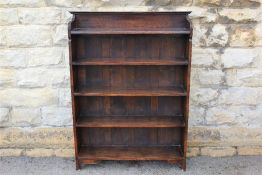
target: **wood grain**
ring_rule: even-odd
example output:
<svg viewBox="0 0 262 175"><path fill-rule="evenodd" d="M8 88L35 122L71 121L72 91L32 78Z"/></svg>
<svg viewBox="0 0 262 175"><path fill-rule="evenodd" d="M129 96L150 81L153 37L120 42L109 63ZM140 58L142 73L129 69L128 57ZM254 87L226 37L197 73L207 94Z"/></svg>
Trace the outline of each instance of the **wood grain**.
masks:
<svg viewBox="0 0 262 175"><path fill-rule="evenodd" d="M110 34L190 34L190 30L189 30L186 28L166 28L154 29L150 28L146 29L130 28L126 29L118 28L96 28L76 28L71 31L72 36L73 35L77 35L90 34L103 34L101 35Z"/></svg>
<svg viewBox="0 0 262 175"><path fill-rule="evenodd" d="M156 90L158 89L152 90L148 89L150 90L131 89L123 89L125 90L119 89L114 90L106 89L89 90L76 92L75 91L74 96L186 96L186 92L181 88L171 88L167 89L163 89Z"/></svg>
<svg viewBox="0 0 262 175"><path fill-rule="evenodd" d="M87 61L77 61L72 63L72 65L77 65L81 66L90 65L171 65L188 65L188 61L185 59L162 59L160 60L155 59L148 60L150 59L144 59L142 58L138 60L132 59L133 58L128 59L114 58L115 59L110 58L96 59L93 58L89 59L83 59Z"/></svg>
<svg viewBox="0 0 262 175"><path fill-rule="evenodd" d="M113 147L86 147L82 146L84 147L80 147L79 158L80 159L102 160L182 160L183 158L181 153L181 149L179 146L157 147L124 147L126 146L119 147L121 146Z"/></svg>
<svg viewBox="0 0 262 175"><path fill-rule="evenodd" d="M102 160L163 160L173 164L179 164L182 169L186 170L186 161L189 103L192 42L192 27L187 16L190 12L72 12L74 19L69 26L69 45L71 90L73 115L73 124L76 164L76 169L79 169L81 164L95 164Z"/></svg>
<svg viewBox="0 0 262 175"><path fill-rule="evenodd" d="M78 119L76 126L79 127L91 127L112 128L152 128L156 127L157 128L180 127L184 127L185 125L184 121L182 116L155 116L151 117L143 116L103 116L97 117L82 117Z"/></svg>

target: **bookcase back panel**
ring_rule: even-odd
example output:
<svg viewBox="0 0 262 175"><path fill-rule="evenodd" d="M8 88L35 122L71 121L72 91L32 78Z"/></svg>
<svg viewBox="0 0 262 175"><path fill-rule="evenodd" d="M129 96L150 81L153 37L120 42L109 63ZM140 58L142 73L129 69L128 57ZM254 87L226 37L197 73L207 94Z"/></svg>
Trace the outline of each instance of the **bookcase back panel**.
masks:
<svg viewBox="0 0 262 175"><path fill-rule="evenodd" d="M80 146L113 146L111 145L119 146L148 146L175 145L181 145L182 132L182 128L146 128L148 129L142 128L81 128L80 135Z"/></svg>
<svg viewBox="0 0 262 175"><path fill-rule="evenodd" d="M136 117L143 116L174 116L174 117L183 115L184 97L78 97L76 100L78 111L79 116L83 117L88 116L100 117L107 116L138 116Z"/></svg>
<svg viewBox="0 0 262 175"><path fill-rule="evenodd" d="M150 35L88 35L84 36L73 36L77 46L75 47L76 51L75 59L79 61L91 60L96 59L105 59L103 58L112 59L141 59L145 60L156 59L166 59L185 58L187 39L187 35Z"/></svg>
<svg viewBox="0 0 262 175"><path fill-rule="evenodd" d="M184 83L184 68L183 66L87 66L82 66L75 70L75 76L78 77L75 86L76 90L82 91L83 90L91 90L95 89L104 90L102 89L113 90L144 89L148 90L153 89L170 89L178 87L183 87Z"/></svg>

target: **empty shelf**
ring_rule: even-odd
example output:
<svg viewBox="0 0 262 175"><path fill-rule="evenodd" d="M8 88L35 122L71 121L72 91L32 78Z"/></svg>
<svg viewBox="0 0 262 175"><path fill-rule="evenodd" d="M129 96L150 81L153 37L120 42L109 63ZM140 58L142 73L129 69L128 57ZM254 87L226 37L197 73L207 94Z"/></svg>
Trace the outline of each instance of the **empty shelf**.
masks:
<svg viewBox="0 0 262 175"><path fill-rule="evenodd" d="M146 116L94 116L90 117L80 117L77 121L76 126L79 127L97 127L108 128L106 127L113 128L142 128L149 128L158 127L158 128L165 127L163 128L170 127L184 127L185 123L182 116L154 116L150 117Z"/></svg>
<svg viewBox="0 0 262 175"><path fill-rule="evenodd" d="M71 30L71 34L75 35L88 34L190 34L191 32L189 28L152 28L148 29L142 28L144 29L134 28L125 28L127 29L121 28L75 28Z"/></svg>
<svg viewBox="0 0 262 175"><path fill-rule="evenodd" d="M105 89L101 90L99 89L93 90L88 90L76 92L75 91L74 96L185 96L187 95L186 91L182 88L177 87L175 88L164 89L150 90L141 90L137 89L127 90L111 90Z"/></svg>
<svg viewBox="0 0 262 175"><path fill-rule="evenodd" d="M79 152L79 159L100 160L182 160L183 158L181 152L182 152L180 146L157 146L137 147L117 146L113 147L107 146L109 147L85 147L81 146Z"/></svg>
<svg viewBox="0 0 262 175"><path fill-rule="evenodd" d="M125 59L127 60L116 58L117 59L112 59L105 58L101 59L93 59L77 61L72 62L72 65L80 65L78 66L85 65L188 65L188 61L185 59L146 59L141 59L137 60L131 59Z"/></svg>

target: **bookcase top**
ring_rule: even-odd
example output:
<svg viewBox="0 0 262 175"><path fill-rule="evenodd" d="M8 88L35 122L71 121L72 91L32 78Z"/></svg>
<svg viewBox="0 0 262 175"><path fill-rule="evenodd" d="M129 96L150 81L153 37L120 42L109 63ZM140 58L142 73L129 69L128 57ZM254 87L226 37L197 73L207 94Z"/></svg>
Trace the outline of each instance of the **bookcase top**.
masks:
<svg viewBox="0 0 262 175"><path fill-rule="evenodd" d="M75 11L71 12L74 16L73 20L71 24L71 34L133 34L191 34L191 27L190 22L188 19L188 14L191 12L91 12Z"/></svg>

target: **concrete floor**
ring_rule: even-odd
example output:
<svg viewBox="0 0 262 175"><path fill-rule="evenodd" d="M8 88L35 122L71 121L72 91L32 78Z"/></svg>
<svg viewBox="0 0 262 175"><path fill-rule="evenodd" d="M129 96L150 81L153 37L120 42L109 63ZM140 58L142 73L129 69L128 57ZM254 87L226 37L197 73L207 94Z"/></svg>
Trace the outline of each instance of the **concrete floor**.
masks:
<svg viewBox="0 0 262 175"><path fill-rule="evenodd" d="M262 175L262 156L245 156L247 157L235 156L237 157L219 158L200 157L192 158L188 159L187 166L188 164L188 168L186 172L184 172L177 167L166 163L157 161L153 162L117 162L111 161L107 162L103 162L99 164L86 166L80 171L75 171L75 165L73 159L66 159L53 157L51 158L39 158L17 157L4 157L0 158L0 175L76 175L139 175L207 175Z"/></svg>

